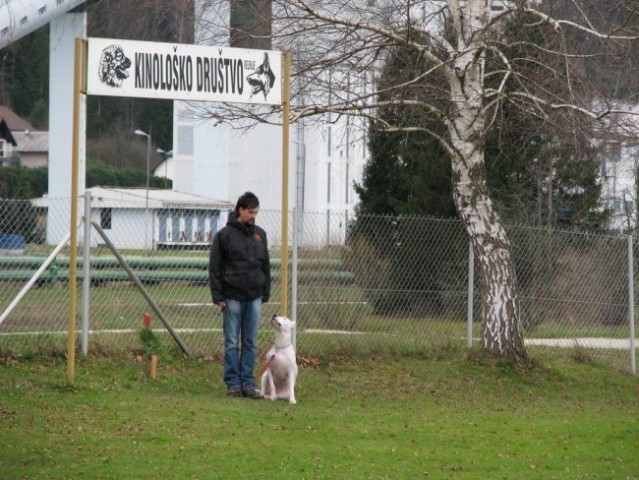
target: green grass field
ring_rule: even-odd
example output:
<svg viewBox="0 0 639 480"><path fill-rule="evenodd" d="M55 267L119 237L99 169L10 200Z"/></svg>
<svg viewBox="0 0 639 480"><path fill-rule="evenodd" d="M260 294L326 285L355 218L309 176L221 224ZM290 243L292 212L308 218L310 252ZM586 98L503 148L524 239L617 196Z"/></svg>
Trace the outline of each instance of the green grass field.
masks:
<svg viewBox="0 0 639 480"><path fill-rule="evenodd" d="M298 404L225 398L219 360L184 361L171 357L161 358L157 381L149 380L147 360L129 356L79 359L73 388L63 383L67 363L61 358L35 356L31 360L4 358L0 363L0 473L2 479L218 479L239 478L312 479L639 479L639 384L637 378L585 359L545 358L529 371L519 372L507 364L483 360L476 352L442 348L425 353L303 357L297 389Z"/></svg>

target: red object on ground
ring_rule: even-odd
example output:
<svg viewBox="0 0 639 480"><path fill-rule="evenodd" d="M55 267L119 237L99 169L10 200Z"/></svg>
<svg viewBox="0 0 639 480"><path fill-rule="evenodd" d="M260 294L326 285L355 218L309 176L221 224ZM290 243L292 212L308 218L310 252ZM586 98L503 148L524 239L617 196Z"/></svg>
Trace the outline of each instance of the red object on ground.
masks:
<svg viewBox="0 0 639 480"><path fill-rule="evenodd" d="M150 328L151 322L151 316L149 312L145 312L143 315L143 323L146 328Z"/></svg>

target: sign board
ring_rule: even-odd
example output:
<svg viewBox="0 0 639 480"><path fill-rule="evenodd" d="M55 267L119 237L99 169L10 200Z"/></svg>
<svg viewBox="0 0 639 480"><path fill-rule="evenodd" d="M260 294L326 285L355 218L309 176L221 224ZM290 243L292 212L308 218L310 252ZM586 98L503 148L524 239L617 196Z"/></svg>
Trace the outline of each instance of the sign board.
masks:
<svg viewBox="0 0 639 480"><path fill-rule="evenodd" d="M276 51L257 50L184 44L179 44L94 38L88 38L87 94L94 95L203 101L230 102L277 105L282 104L281 71L281 53Z"/></svg>

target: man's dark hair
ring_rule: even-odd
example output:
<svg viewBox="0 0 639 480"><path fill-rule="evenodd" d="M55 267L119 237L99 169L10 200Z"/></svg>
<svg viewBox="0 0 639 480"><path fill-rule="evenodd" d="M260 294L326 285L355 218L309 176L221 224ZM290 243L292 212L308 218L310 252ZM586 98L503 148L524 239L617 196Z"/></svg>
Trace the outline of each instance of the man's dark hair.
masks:
<svg viewBox="0 0 639 480"><path fill-rule="evenodd" d="M239 215L239 208L250 209L259 207L259 200L257 196L253 193L248 191L238 198L235 208L236 215Z"/></svg>

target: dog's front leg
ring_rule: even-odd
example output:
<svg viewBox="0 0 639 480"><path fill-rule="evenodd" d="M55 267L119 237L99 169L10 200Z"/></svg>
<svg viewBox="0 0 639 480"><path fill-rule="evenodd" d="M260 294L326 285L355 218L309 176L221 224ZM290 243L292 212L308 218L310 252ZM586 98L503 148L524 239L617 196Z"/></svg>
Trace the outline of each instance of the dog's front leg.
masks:
<svg viewBox="0 0 639 480"><path fill-rule="evenodd" d="M268 392L267 391L267 380L268 382L267 376L267 372L264 372L261 377L260 386L260 392L263 397L266 397Z"/></svg>
<svg viewBox="0 0 639 480"><path fill-rule="evenodd" d="M292 404L296 404L295 392L294 391L296 381L297 373L297 365L293 363L289 376L288 380L289 384L289 403Z"/></svg>
<svg viewBox="0 0 639 480"><path fill-rule="evenodd" d="M273 401L276 399L275 384L270 369L267 369L265 373L262 375L261 386L261 393L263 397Z"/></svg>

